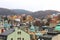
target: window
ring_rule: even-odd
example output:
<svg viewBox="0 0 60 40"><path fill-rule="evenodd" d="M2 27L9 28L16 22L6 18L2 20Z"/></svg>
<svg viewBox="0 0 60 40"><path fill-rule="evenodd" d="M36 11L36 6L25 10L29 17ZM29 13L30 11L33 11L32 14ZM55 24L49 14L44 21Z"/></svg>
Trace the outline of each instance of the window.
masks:
<svg viewBox="0 0 60 40"><path fill-rule="evenodd" d="M17 38L17 40L24 40L24 38L20 39L22 38Z"/></svg>
<svg viewBox="0 0 60 40"><path fill-rule="evenodd" d="M17 40L21 40L21 38L17 38Z"/></svg>
<svg viewBox="0 0 60 40"><path fill-rule="evenodd" d="M24 40L24 38L21 39Z"/></svg>
<svg viewBox="0 0 60 40"><path fill-rule="evenodd" d="M16 32L19 34L21 34L21 31L18 31L20 32Z"/></svg>
<svg viewBox="0 0 60 40"><path fill-rule="evenodd" d="M10 39L13 40L13 38Z"/></svg>

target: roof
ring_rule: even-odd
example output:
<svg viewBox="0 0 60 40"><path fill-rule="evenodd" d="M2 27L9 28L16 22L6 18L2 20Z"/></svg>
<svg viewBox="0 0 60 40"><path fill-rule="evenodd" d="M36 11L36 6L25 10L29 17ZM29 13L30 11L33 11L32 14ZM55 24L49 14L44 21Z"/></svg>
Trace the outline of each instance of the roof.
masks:
<svg viewBox="0 0 60 40"><path fill-rule="evenodd" d="M44 35L43 34L39 32L38 32L34 35L40 36Z"/></svg>
<svg viewBox="0 0 60 40"><path fill-rule="evenodd" d="M52 35L44 35L39 37L48 38L52 38L54 36Z"/></svg>
<svg viewBox="0 0 60 40"><path fill-rule="evenodd" d="M31 24L30 30L31 32L35 32L35 27L32 25Z"/></svg>
<svg viewBox="0 0 60 40"><path fill-rule="evenodd" d="M8 29L10 30L7 30L1 34L0 35L5 35L6 36L14 32L16 30L12 29Z"/></svg>
<svg viewBox="0 0 60 40"><path fill-rule="evenodd" d="M30 29L34 30L36 28L32 25L31 25Z"/></svg>
<svg viewBox="0 0 60 40"><path fill-rule="evenodd" d="M60 31L60 24L56 24L58 25L55 27L55 30Z"/></svg>

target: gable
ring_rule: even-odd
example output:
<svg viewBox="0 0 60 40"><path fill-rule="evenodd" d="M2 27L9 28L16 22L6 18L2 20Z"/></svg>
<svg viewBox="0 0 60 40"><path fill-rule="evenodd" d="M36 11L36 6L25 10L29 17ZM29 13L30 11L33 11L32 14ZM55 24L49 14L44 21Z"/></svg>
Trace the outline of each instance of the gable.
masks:
<svg viewBox="0 0 60 40"><path fill-rule="evenodd" d="M15 28L15 30L12 34L8 35L8 40L11 40L12 37L14 40L17 40L19 38L24 38L26 40L30 40L30 35L22 30L17 28Z"/></svg>

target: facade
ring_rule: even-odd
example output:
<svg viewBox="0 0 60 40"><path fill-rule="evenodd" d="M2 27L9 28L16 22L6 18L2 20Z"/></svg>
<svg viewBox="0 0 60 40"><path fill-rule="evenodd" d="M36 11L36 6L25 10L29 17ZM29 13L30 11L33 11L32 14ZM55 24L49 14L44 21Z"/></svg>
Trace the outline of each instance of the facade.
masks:
<svg viewBox="0 0 60 40"><path fill-rule="evenodd" d="M1 20L0 23L0 28L4 27L4 24Z"/></svg>
<svg viewBox="0 0 60 40"><path fill-rule="evenodd" d="M14 28L16 29L11 29L7 31L3 32L5 33L0 34L0 38L2 34L2 36L5 36L3 37L2 38L6 37L5 38L5 39L6 40L30 40L30 35L23 31L19 28ZM1 39L3 40L4 40L4 39Z"/></svg>

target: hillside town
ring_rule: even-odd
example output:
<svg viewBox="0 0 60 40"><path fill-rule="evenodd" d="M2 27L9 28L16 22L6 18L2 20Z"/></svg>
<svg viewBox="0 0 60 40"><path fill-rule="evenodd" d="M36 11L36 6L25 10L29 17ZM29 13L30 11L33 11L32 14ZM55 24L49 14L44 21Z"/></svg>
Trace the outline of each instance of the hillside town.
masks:
<svg viewBox="0 0 60 40"><path fill-rule="evenodd" d="M59 36L60 38L60 13L56 13L58 14L49 14L46 16L42 18L41 17L37 18L33 17L34 16L24 14L20 15L2 15L4 16L0 15L0 40L60 40Z"/></svg>

